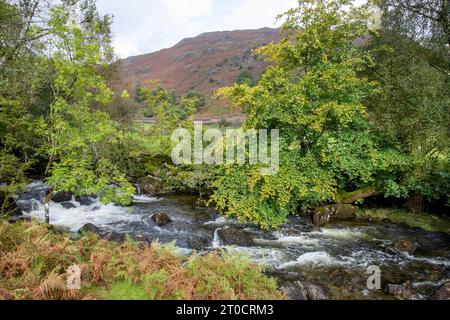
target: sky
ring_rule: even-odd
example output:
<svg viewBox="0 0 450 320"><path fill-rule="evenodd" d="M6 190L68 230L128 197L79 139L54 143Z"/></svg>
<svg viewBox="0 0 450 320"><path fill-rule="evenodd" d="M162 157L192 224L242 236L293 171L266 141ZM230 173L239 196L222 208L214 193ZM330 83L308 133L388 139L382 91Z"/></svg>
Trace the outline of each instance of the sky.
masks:
<svg viewBox="0 0 450 320"><path fill-rule="evenodd" d="M113 27L114 45L119 58L125 58L130 56L148 53L171 47L186 37L193 37L205 32L245 29L255 29L265 27L279 27L280 22L276 23L276 16L297 5L297 0L98 0L98 9L103 14L110 14L114 16Z"/></svg>

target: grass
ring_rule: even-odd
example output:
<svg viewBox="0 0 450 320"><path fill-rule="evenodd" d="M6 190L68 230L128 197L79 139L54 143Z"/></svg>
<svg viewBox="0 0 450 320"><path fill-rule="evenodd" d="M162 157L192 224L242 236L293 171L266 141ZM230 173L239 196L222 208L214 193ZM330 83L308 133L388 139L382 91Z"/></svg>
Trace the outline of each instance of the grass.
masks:
<svg viewBox="0 0 450 320"><path fill-rule="evenodd" d="M146 291L145 285L141 284L134 284L131 282L125 281L121 281L115 283L111 285L110 289L104 293L99 295L105 300L117 300L115 301L124 300L135 300L139 301L150 300L150 298Z"/></svg>
<svg viewBox="0 0 450 320"><path fill-rule="evenodd" d="M0 221L0 299L25 300L77 300L81 299L132 300L264 300L284 298L278 290L276 281L264 275L262 267L254 263L244 256L234 255L227 253L212 253L200 256L196 255L187 258L180 255L174 246L154 243L150 246L134 242L130 240L121 245L105 241L92 234L87 234L75 240L71 240L65 235L54 232L51 228L36 222L11 224ZM66 270L73 265L77 265L81 270L81 290L67 290Z"/></svg>
<svg viewBox="0 0 450 320"><path fill-rule="evenodd" d="M420 228L432 232L441 232L450 233L450 220L446 218L433 215L425 213L419 214L413 214L408 212L404 210L386 209L375 209L373 210L361 210L357 213L360 218L369 219L377 221L381 221L387 219L393 222L399 224L403 224L415 228Z"/></svg>

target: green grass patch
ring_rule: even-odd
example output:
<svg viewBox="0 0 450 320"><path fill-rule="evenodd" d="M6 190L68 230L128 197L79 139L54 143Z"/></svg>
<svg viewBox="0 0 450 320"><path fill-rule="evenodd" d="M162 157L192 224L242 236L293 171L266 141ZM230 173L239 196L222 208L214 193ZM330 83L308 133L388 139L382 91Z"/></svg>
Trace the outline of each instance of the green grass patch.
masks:
<svg viewBox="0 0 450 320"><path fill-rule="evenodd" d="M108 292L102 295L102 300L135 300L139 301L150 300L150 298L146 291L144 284L134 284L130 282L126 281L121 281L113 284Z"/></svg>
<svg viewBox="0 0 450 320"><path fill-rule="evenodd" d="M377 221L381 221L387 219L395 223L404 224L411 227L424 229L424 230L432 232L441 232L450 233L450 220L446 218L433 215L425 213L419 214L413 214L408 212L404 210L386 209L375 209L373 210L361 210L357 213L360 218L369 219Z"/></svg>

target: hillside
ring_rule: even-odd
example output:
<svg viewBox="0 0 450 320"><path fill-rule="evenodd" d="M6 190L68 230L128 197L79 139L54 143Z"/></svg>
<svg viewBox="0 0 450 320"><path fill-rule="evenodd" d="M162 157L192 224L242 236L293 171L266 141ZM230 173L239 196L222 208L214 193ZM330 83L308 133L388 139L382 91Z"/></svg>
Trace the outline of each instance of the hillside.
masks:
<svg viewBox="0 0 450 320"><path fill-rule="evenodd" d="M265 28L256 30L243 30L206 33L193 38L184 39L173 47L152 53L128 58L122 61L120 72L122 81L133 93L138 86L144 86L150 80L159 80L161 85L167 89L174 90L179 94L183 94L191 90L197 90L209 97L217 88L232 85L242 70L248 70L256 80L268 64L252 53L252 50L274 41L278 41L280 38L278 29Z"/></svg>

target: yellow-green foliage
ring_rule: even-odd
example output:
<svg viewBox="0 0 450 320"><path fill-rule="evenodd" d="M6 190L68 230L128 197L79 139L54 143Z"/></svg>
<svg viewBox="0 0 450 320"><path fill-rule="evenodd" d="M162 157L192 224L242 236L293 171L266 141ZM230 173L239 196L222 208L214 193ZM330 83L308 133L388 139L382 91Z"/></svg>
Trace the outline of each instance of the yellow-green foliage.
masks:
<svg viewBox="0 0 450 320"><path fill-rule="evenodd" d="M369 129L365 99L376 92L376 84L361 76L359 72L372 63L371 50L355 46L353 41L370 33L365 23L368 16L368 7L355 7L351 0L315 1L300 1L298 6L282 16L287 19L282 28L284 38L280 43L267 45L257 51L273 63L261 77L259 83L252 87L242 84L220 90L219 94L229 97L235 105L242 107L248 116L243 127L254 129L280 129L280 171L271 177L260 175L259 167L232 167L227 174L219 180L213 200L224 214L235 216L240 220L255 222L263 227L272 227L284 222L287 216L329 202L335 201L339 190L350 190L376 184L376 173L380 170L381 155Z"/></svg>
<svg viewBox="0 0 450 320"><path fill-rule="evenodd" d="M284 297L277 291L276 281L263 275L261 267L253 263L244 257L213 253L201 256L194 255L189 258L181 257L173 245L162 245L155 243L150 246L139 244L130 240L122 245L110 243L92 234L87 234L77 240L71 240L65 235L59 234L42 225L35 223L11 224L0 222L0 299L119 299L149 300L156 299L280 299ZM66 269L75 264L81 268L82 275L82 287L80 291L66 289Z"/></svg>

